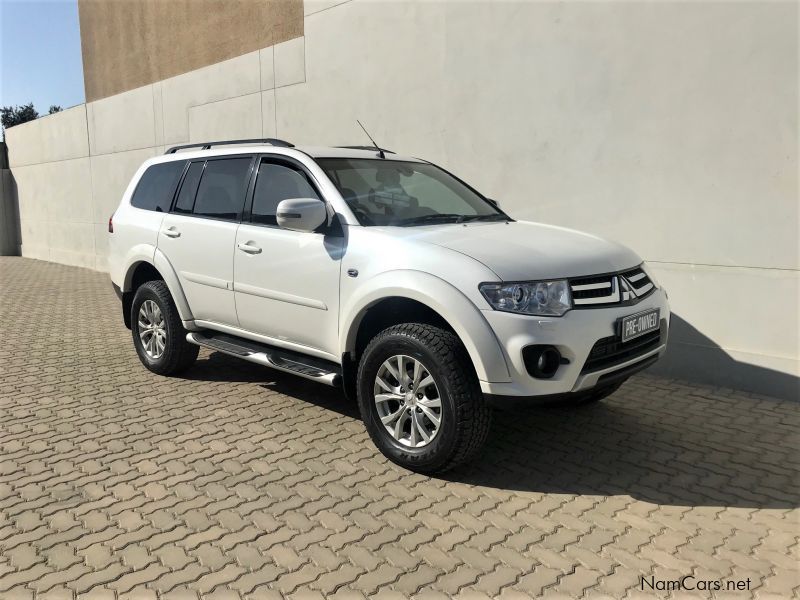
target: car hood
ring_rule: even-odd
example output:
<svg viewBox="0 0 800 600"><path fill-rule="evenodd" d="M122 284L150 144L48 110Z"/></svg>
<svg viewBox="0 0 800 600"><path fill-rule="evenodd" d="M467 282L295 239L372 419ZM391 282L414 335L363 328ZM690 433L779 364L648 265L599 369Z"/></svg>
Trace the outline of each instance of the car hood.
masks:
<svg viewBox="0 0 800 600"><path fill-rule="evenodd" d="M530 222L517 221L509 223L481 223L436 225L420 227L390 227L382 228L388 234L451 249L481 262L505 281L567 278L619 271L637 266L642 261L634 252L620 244L578 231L560 227Z"/></svg>

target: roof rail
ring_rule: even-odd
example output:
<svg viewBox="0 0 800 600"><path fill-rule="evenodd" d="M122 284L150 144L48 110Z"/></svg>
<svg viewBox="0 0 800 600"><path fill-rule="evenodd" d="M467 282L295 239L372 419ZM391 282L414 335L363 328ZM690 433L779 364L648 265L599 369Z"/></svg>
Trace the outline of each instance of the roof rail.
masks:
<svg viewBox="0 0 800 600"><path fill-rule="evenodd" d="M384 148L379 148L375 146L337 146L337 148L359 150L378 151L382 151L385 153L394 154L396 153L392 151Z"/></svg>
<svg viewBox="0 0 800 600"><path fill-rule="evenodd" d="M213 146L251 144L266 144L278 147L294 147L294 145L287 141L275 138L266 138L262 139L252 139L230 140L203 142L181 145L172 147L166 150L165 154L173 154L180 150L192 148L200 148L204 150L210 149Z"/></svg>

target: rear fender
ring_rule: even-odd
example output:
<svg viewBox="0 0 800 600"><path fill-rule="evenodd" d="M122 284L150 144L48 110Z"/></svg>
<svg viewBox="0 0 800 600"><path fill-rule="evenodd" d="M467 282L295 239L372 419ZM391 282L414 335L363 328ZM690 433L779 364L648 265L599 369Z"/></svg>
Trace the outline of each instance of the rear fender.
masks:
<svg viewBox="0 0 800 600"><path fill-rule="evenodd" d="M128 292L135 292L132 288L133 275L138 265L143 262L150 264L160 273L170 292L181 319L184 322L193 320L193 316L176 272L166 256L159 250L150 245L141 244L134 247L126 258L125 273L121 288L123 293Z"/></svg>
<svg viewBox="0 0 800 600"><path fill-rule="evenodd" d="M161 274L170 291L177 308L182 321L192 321L194 318L176 272L169 260L162 251L156 249L154 255L154 265Z"/></svg>

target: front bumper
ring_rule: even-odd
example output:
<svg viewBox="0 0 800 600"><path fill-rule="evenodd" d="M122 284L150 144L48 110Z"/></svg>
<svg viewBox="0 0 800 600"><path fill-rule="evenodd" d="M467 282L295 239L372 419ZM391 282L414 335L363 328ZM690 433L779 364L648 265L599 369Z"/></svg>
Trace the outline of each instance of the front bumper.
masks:
<svg viewBox="0 0 800 600"><path fill-rule="evenodd" d="M650 365L665 352L668 333L670 312L666 294L663 289L658 289L635 305L590 309L573 309L561 317L541 317L520 315L488 309L483 311L484 316L494 331L503 350L510 375L511 382L480 382L484 394L495 396L554 396L579 392L612 383ZM619 318L652 308L659 308L662 322L662 335L658 344L603 369L582 372L588 356L597 341L616 334L616 324ZM523 360L522 349L528 345L554 345L569 363L561 365L551 379L538 379L529 374Z"/></svg>

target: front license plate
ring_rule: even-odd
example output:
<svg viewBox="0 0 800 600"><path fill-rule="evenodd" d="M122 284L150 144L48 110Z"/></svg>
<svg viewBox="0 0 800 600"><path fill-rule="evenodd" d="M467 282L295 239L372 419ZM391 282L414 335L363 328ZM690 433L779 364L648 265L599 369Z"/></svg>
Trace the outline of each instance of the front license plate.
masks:
<svg viewBox="0 0 800 600"><path fill-rule="evenodd" d="M660 309L653 309L621 318L621 338L623 343L659 329L660 325Z"/></svg>

